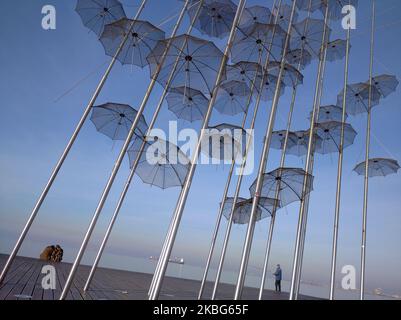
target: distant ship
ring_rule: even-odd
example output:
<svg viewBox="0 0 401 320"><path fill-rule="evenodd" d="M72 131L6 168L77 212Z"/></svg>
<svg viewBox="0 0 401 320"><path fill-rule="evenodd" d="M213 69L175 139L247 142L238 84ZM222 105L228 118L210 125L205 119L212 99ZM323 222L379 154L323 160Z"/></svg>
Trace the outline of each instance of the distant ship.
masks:
<svg viewBox="0 0 401 320"><path fill-rule="evenodd" d="M169 260L170 263L174 263L183 265L185 262L183 258L175 257L171 258ZM149 259L152 260L157 260L155 261L159 260L159 257L154 256L150 256Z"/></svg>

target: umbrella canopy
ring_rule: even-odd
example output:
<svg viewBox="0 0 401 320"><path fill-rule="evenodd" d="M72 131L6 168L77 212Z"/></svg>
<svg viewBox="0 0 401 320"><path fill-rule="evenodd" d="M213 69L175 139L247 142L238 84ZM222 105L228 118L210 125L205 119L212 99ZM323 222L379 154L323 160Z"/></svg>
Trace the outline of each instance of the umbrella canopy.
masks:
<svg viewBox="0 0 401 320"><path fill-rule="evenodd" d="M292 6L291 6L287 4L282 4L279 9L275 8L276 9L272 12L275 17L277 17L277 22L280 27L284 30L287 31L289 26L292 9ZM295 10L292 23L296 23L298 19L298 14Z"/></svg>
<svg viewBox="0 0 401 320"><path fill-rule="evenodd" d="M105 26L102 34L100 40L105 50L106 54L113 57L117 51L128 31L130 34L121 51L117 58L123 65L126 64L136 65L143 68L148 64L147 57L159 41L165 39L165 33L147 21L134 20L136 21L124 18ZM133 26L131 30L132 23Z"/></svg>
<svg viewBox="0 0 401 320"><path fill-rule="evenodd" d="M291 136L291 143L288 145L286 153L290 155L295 155L293 156L301 157L306 155L308 151L309 142L310 130L303 130L299 131L293 132L293 136ZM315 150L321 148L322 143L322 139L316 133L314 136L313 146Z"/></svg>
<svg viewBox="0 0 401 320"><path fill-rule="evenodd" d="M237 9L237 7L232 1L228 0L204 0L201 10L195 23L195 27L203 34L210 36L210 37L223 38L229 34L232 26ZM195 3L200 1L198 0L193 1L193 5L189 8L188 13L192 21L194 19L199 7L200 6Z"/></svg>
<svg viewBox="0 0 401 320"><path fill-rule="evenodd" d="M303 76L297 69L292 66L288 64L285 64L284 69L282 80L282 81L286 86L295 87L303 83ZM277 62L271 62L268 66L267 72L271 75L278 77L280 71L281 65L281 63Z"/></svg>
<svg viewBox="0 0 401 320"><path fill-rule="evenodd" d="M242 61L232 65L228 65L226 69L226 73L227 81L233 80L234 81L239 81L247 84L250 89L252 86L256 87L256 83L257 77L261 77L263 68L256 62L248 62Z"/></svg>
<svg viewBox="0 0 401 320"><path fill-rule="evenodd" d="M277 25L271 24L255 23L252 28L247 29L247 33L237 32L234 42L231 49L231 62L236 63L242 61L249 61L254 62L265 61L269 55L269 60L279 61L281 58L282 50L286 33Z"/></svg>
<svg viewBox="0 0 401 320"><path fill-rule="evenodd" d="M299 69L302 70L311 63L312 57L310 53L306 50L298 49L297 49L289 51L286 55L286 59L287 63L297 68L299 64Z"/></svg>
<svg viewBox="0 0 401 320"><path fill-rule="evenodd" d="M335 121L326 122L318 123L316 129L316 133L322 140L321 146L316 148L316 152L323 154L327 154L332 153L339 152L340 148L341 137L342 123ZM344 123L344 140L343 149L344 149L352 145L357 135L357 133L350 124Z"/></svg>
<svg viewBox="0 0 401 320"><path fill-rule="evenodd" d="M191 88L181 87L176 88L171 88L166 98L169 110L173 112L177 117L177 118L192 122L203 119L208 109L209 101L200 91Z"/></svg>
<svg viewBox="0 0 401 320"><path fill-rule="evenodd" d="M400 167L397 161L392 159L379 158L369 159L368 164L368 177L384 176L382 177L392 174L396 174L400 168ZM366 164L364 160L363 162L357 165L353 170L360 175L365 175Z"/></svg>
<svg viewBox="0 0 401 320"><path fill-rule="evenodd" d="M91 116L91 120L98 131L107 136L113 140L125 140L127 137L133 122L137 114L136 110L128 105L115 103L108 103L93 107ZM135 136L142 138L145 137L148 127L145 119L142 114L135 130Z"/></svg>
<svg viewBox="0 0 401 320"><path fill-rule="evenodd" d="M372 84L383 97L386 97L392 93L396 90L399 84L399 82L395 76L393 75L381 75L372 78Z"/></svg>
<svg viewBox="0 0 401 320"><path fill-rule="evenodd" d="M265 101L270 101L273 99L277 83L278 78L274 75L269 73L270 72L266 72L263 76L258 76L256 84L256 87L254 91L254 95L256 96L260 93L259 92L261 88L261 99ZM283 82L282 80L279 93L280 97L284 94L285 90L285 86Z"/></svg>
<svg viewBox="0 0 401 320"><path fill-rule="evenodd" d="M214 86L223 56L223 53L211 42L185 34L175 37L157 42L158 43L147 59L150 65L151 73L151 77L155 78L160 63L164 57L167 48L168 48L166 58L156 80L164 87L165 87L170 77L170 74L174 71L171 83L172 87L183 87L195 89L209 95L213 92Z"/></svg>
<svg viewBox="0 0 401 320"><path fill-rule="evenodd" d="M322 41L325 25L324 20L310 18L306 18L300 22L294 24L292 28L290 46L291 50L304 48L313 58L318 58L322 45ZM328 40L331 31L326 25L327 29L326 34Z"/></svg>
<svg viewBox="0 0 401 320"><path fill-rule="evenodd" d="M326 9L328 3L329 7L329 17L333 20L338 20L343 18L342 10L344 6L348 5L352 5L356 8L358 4L358 0L297 0L296 4L299 10L315 12L316 10L320 10L324 17Z"/></svg>
<svg viewBox="0 0 401 320"><path fill-rule="evenodd" d="M272 17L271 12L268 8L263 6L262 6L257 5L246 8L245 8L240 21L239 28L243 33L247 33L248 29L253 27L255 23L261 23L265 24L272 23Z"/></svg>
<svg viewBox="0 0 401 320"><path fill-rule="evenodd" d="M249 88L246 83L237 81L230 81L222 83L219 89L214 107L222 114L229 115L235 115L246 111L251 92Z"/></svg>
<svg viewBox="0 0 401 320"><path fill-rule="evenodd" d="M328 106L321 106L319 109L318 121L321 122L336 121L341 122L342 120L343 109L342 106L330 105L326 105ZM348 115L346 114L345 121L348 117ZM310 119L312 115L312 113L309 118Z"/></svg>
<svg viewBox="0 0 401 320"><path fill-rule="evenodd" d="M341 60L345 57L346 53L347 40L338 39L328 43L327 46L326 60L330 62ZM350 48L351 50L351 46L350 44Z"/></svg>
<svg viewBox="0 0 401 320"><path fill-rule="evenodd" d="M92 31L98 36L100 36L104 29L105 25L109 24L126 17L123 7L120 1L114 0L78 0L76 6L75 11L79 14L84 25Z"/></svg>
<svg viewBox="0 0 401 320"><path fill-rule="evenodd" d="M347 85L346 101L347 109L347 113L351 115L355 115L367 112L369 108L370 85L366 83L357 83L353 84ZM379 105L381 95L377 88L373 85L371 92L372 95L371 104L372 107ZM337 98L337 105L342 107L343 103L343 99L344 91L342 90L339 94Z"/></svg>
<svg viewBox="0 0 401 320"><path fill-rule="evenodd" d="M223 123L216 126L210 126L204 136L202 141L202 145L201 152L205 155L212 159L220 161L224 161L230 163L237 155L242 154L245 149L246 141L246 133L244 129L238 126Z"/></svg>
<svg viewBox="0 0 401 320"><path fill-rule="evenodd" d="M233 214L233 224L248 224L249 222L252 209L253 198L247 199L238 197ZM278 200L262 197L260 197L258 205L256 211L256 220L254 221L259 221L270 216L274 206L279 207L277 204ZM223 214L228 220L230 217L234 200L235 199L231 197L227 197L224 204L223 210Z"/></svg>
<svg viewBox="0 0 401 320"><path fill-rule="evenodd" d="M183 185L189 169L189 160L183 152L175 145L156 136L153 143L147 142L141 155L135 172L141 179L144 183L164 189ZM140 139L135 139L127 151L129 156L131 167L139 155L143 141Z"/></svg>
<svg viewBox="0 0 401 320"><path fill-rule="evenodd" d="M279 195L278 199L282 207L286 206L291 203L302 199L313 190L313 176L306 173L303 169L297 168L279 168L263 175L263 181L262 190L260 196L269 198L270 197L275 198L277 188L279 187ZM256 185L256 180L249 189L252 196L254 196ZM306 194L302 195L304 180L306 180Z"/></svg>

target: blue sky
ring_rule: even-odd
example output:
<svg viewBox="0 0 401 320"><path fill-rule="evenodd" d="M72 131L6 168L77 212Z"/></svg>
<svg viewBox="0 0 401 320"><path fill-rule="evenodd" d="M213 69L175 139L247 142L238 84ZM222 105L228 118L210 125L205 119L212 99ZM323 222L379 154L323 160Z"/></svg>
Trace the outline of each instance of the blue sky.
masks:
<svg viewBox="0 0 401 320"><path fill-rule="evenodd" d="M0 47L2 114L0 121L0 222L0 252L8 253L76 124L109 60L96 36L85 28L74 10L75 1L48 0L22 1L4 1L3 11L10 13L2 17L0 32L4 44ZM82 131L54 185L20 253L29 256L38 256L43 247L58 242L65 248L65 258L68 262L74 257L121 145L99 134L89 120ZM392 292L401 292L401 180L400 175L371 179L368 222L367 285L371 288L380 287ZM118 255L141 256L158 255L179 191L178 187L165 191L144 184L136 177L106 250ZM200 166L197 171L173 254L184 257L189 264L203 266L228 170L225 166ZM316 156L315 175L315 190L312 194L304 262L304 278L322 283L329 282L329 272L337 165L337 155ZM359 134L354 145L346 150L345 158L339 243L339 267L349 264L359 267L363 189L363 180L351 171L363 158L366 116L348 118ZM397 0L382 0L377 3L377 25L374 74L391 73L400 78L401 3ZM401 115L399 90L380 103L373 113L372 156L392 157L401 160L400 120ZM145 92L149 80L149 70L117 64L96 103L109 102L127 103L136 108ZM350 66L350 83L368 80L369 49L370 1L362 0L357 12L357 29L353 32ZM289 280L299 205L294 204L279 212L273 243L271 264L282 263L285 277ZM305 80L298 93L293 129L306 129L313 96L317 65L315 61L304 72ZM90 243L91 250L83 262L89 261L106 225L128 172L128 165L125 161ZM333 104L342 88L344 60L328 64L322 104ZM181 1L150 0L141 18L157 25L167 17L180 11ZM264 220L257 224L250 266L261 266L269 220ZM246 229L235 225L227 257L227 267L236 271ZM57 30L45 32L41 27L41 8L48 3L57 8ZM260 150L271 103L263 103L256 127L256 149ZM287 90L280 103L275 129L284 129L291 91ZM162 89L157 85L144 113L148 122ZM214 111L211 124L223 122L239 124L242 117L223 117ZM175 120L174 115L164 107L156 127L167 128L168 120ZM333 22L332 40L346 37L339 22ZM127 14L133 16L139 0L123 0ZM279 164L279 152L271 151L267 169L272 170ZM248 188L256 175L244 179L241 195L248 198ZM288 156L287 166L304 167L304 160ZM248 5L258 4L271 7L273 1L249 0ZM174 26L172 21L162 26L168 35ZM180 128L189 127L188 123L179 120ZM181 32L187 27L187 17ZM135 270L135 266L120 266ZM199 122L190 127L199 128Z"/></svg>

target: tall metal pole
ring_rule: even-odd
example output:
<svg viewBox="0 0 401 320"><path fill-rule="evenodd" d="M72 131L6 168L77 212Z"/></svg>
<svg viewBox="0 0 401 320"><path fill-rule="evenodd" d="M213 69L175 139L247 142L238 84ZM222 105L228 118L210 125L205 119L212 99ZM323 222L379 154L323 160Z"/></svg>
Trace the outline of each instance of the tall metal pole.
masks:
<svg viewBox="0 0 401 320"><path fill-rule="evenodd" d="M117 218L130 186L143 152L146 145L145 139L142 143L137 156L135 159L128 177L118 201L118 202L105 234L91 269L83 290L87 291L93 278L95 272L97 268L102 255L113 227ZM174 77L175 72L177 68L179 60L179 56L178 56L167 81L166 85L161 97L155 110L151 121L148 127L147 132L145 136L148 136L153 128L156 122L169 88ZM187 31L187 35L191 33L195 22L199 14L203 4L204 0L199 0L199 6L195 15L191 22L189 27ZM188 41L184 41L183 49Z"/></svg>
<svg viewBox="0 0 401 320"><path fill-rule="evenodd" d="M241 298L243 288L245 280L247 266L248 264L250 252L255 225L255 221L260 194L263 183L263 176L268 158L272 135L278 104L280 97L281 82L283 77L286 60L285 55L288 49L291 35L291 32L297 0L294 0L292 6L290 18L281 61L280 66L280 70L277 79L277 83L271 109L271 111L266 132L262 154L258 171L255 194L253 198L250 220L248 224L247 232L243 250L239 274L236 286L234 299L237 300Z"/></svg>
<svg viewBox="0 0 401 320"><path fill-rule="evenodd" d="M203 293L206 282L211 261L213 255L218 233L220 226L221 220L223 215L223 211L226 201L233 173L235 167L235 163L234 158L231 163L227 180L224 189L222 199L220 203L219 210L215 227L213 233L212 239L208 255L205 268L201 282L200 289L198 295L198 301L202 298ZM251 84L250 92L247 103L246 111L245 111L241 125L241 128L244 128L246 123L247 118L250 105L251 105L255 84L258 76L258 72L256 72L253 80ZM260 66L260 58L258 63ZM260 91L258 94L260 95Z"/></svg>
<svg viewBox="0 0 401 320"><path fill-rule="evenodd" d="M262 300L266 281L267 277L267 273L270 256L271 248L276 216L277 211L278 207L278 202L273 208L269 227L267 244L266 248L263 268L261 281L258 298L260 300ZM292 123L293 112L297 93L298 78L293 88L292 96L289 113L288 114L287 125L283 148L281 155L280 168L283 168L285 164L289 135ZM297 71L300 71L304 50L305 43L303 41L301 47L300 60L297 67ZM275 199L279 199L280 187L281 183L279 182L277 185L275 192ZM312 0L309 1L307 18L310 18ZM304 27L304 34L306 33L308 26L308 21Z"/></svg>
<svg viewBox="0 0 401 320"><path fill-rule="evenodd" d="M96 88L87 106L65 148L50 176L29 217L7 261L2 270L0 277L0 284L4 281L5 277L11 266L27 234L39 211L58 174L72 147L89 114L107 79L117 59L130 35L129 31L123 39ZM135 22L139 17L145 7L147 0L143 0L136 14L130 27L130 31L134 26Z"/></svg>
<svg viewBox="0 0 401 320"><path fill-rule="evenodd" d="M109 179L102 194L87 231L67 279L59 300L64 300L66 297L72 284L73 279L88 243L101 211L107 198L119 169L127 151L135 131L154 87L158 76L164 63L166 56L170 46L170 40L166 47L166 49L158 66L155 74L148 87L147 91L139 108L123 146L115 163ZM179 17L174 27L171 37L175 36L182 21L190 0L186 0Z"/></svg>
<svg viewBox="0 0 401 320"><path fill-rule="evenodd" d="M250 146L250 136L246 144L245 154L244 154L241 165L233 198L233 203L231 207L221 252L216 275L215 278L211 299L214 300L216 297L217 292L225 259L226 253L231 232L233 221L236 205L239 195L241 189L243 176L243 172L245 168ZM275 35L276 31L276 25L278 18L276 14L274 23L275 25L272 32L272 39L267 50L267 56L264 64L262 78L263 79L268 76L267 72L270 61L270 53ZM250 130L254 129L257 116L261 100L261 94L264 85L264 81L261 81L255 106L253 115L250 126ZM279 0L277 11L281 8L281 2L283 1ZM259 60L258 64L261 64L261 53L260 51ZM275 10L275 4L272 9Z"/></svg>
<svg viewBox="0 0 401 320"><path fill-rule="evenodd" d="M172 249L178 229L192 181L196 168L196 162L200 152L201 146L205 131L207 129L216 99L217 95L224 73L232 45L234 40L236 28L239 23L243 10L245 6L246 0L240 0L238 6L224 54L217 77L210 102L203 123L200 136L191 163L187 177L179 198L173 217L171 233L167 235L167 244L166 249L160 260L160 268L159 272L154 274L155 282L154 290L151 293L149 299L154 300L158 298L165 273L167 268L168 262Z"/></svg>
<svg viewBox="0 0 401 320"><path fill-rule="evenodd" d="M372 100L373 70L374 53L375 27L375 0L372 0L372 14L371 37L370 62L369 81L369 94L368 109L367 120L366 139L365 162L364 190L363 218L362 227L361 257L361 263L360 286L360 300L364 300L365 280L366 249L366 236L367 222L368 200L369 174L370 141L371 123Z"/></svg>
<svg viewBox="0 0 401 320"><path fill-rule="evenodd" d="M339 149L338 167L337 176L337 186L336 195L335 210L333 232L332 256L331 267L330 290L330 296L329 294L330 301L334 299L335 282L336 264L337 256L338 234L340 213L341 199L341 186L342 182L343 160L344 140L344 136L346 116L346 111L347 105L346 101L348 81L349 63L350 39L351 28L348 28L347 32L345 64L344 79L343 106L342 104L342 121L340 142Z"/></svg>
<svg viewBox="0 0 401 320"><path fill-rule="evenodd" d="M303 263L304 248L306 239L306 227L308 219L309 203L310 197L310 193L306 195L305 202L300 204L305 206L305 212L303 224L302 229L301 241L299 254L297 272L295 290L295 300L297 300L300 287L301 276ZM315 123L319 123L319 117L321 101L323 94L325 73L326 69L327 46L329 39L329 35L327 32L327 38L325 44L322 45L324 50L323 51L323 65L321 73L321 81L319 89L319 96L317 106L317 110L315 118ZM312 151L309 168L309 173L312 174L314 166L314 162L315 158L314 159L315 145L312 146ZM327 23L327 28L329 28L329 19Z"/></svg>
<svg viewBox="0 0 401 320"><path fill-rule="evenodd" d="M294 258L290 291L290 300L294 300L297 274L299 262L299 256L300 248L302 240L302 235L305 211L305 201L307 190L307 183L308 175L310 171L310 164L312 156L312 151L314 143L315 124L316 116L318 112L319 106L321 81L322 77L322 70L324 66L325 59L322 55L324 54L321 49L319 61L314 99L313 108L311 119L307 154L305 166L305 172L306 172L304 180L302 193L302 197L299 214L295 247ZM328 27L327 26L329 10L328 6L326 6L324 24L324 28L322 38L322 48L324 44L326 48Z"/></svg>

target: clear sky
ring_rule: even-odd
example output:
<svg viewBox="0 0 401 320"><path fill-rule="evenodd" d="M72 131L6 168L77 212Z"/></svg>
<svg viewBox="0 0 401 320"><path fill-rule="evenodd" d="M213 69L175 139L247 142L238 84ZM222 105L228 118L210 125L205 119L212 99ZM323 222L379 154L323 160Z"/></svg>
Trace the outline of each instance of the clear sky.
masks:
<svg viewBox="0 0 401 320"><path fill-rule="evenodd" d="M76 1L46 0L5 0L3 6L0 34L2 41L0 48L0 94L2 98L0 124L0 252L9 253L51 171L72 132L109 60L96 36L85 28L74 9ZM44 204L20 254L37 257L45 245L59 243L65 250L65 261L71 261L76 253L121 145L96 132L93 124L88 121L81 133ZM372 179L370 185L367 250L367 288L382 288L390 292L401 293L401 176ZM139 178L135 178L106 251L122 256L157 256L179 193L178 188L163 191L143 184ZM200 166L197 171L181 225L173 254L184 258L188 264L203 266L228 170L225 166ZM308 229L304 260L304 280L328 284L330 277L330 262L337 165L337 154L315 157L315 189L311 198ZM363 158L366 116L348 118L359 134L354 145L346 150L345 157L340 229L338 270L344 265L354 265L359 271L363 188L363 179L351 171ZM397 0L377 0L377 23L374 74L391 73L400 78L401 3ZM401 159L400 121L401 115L399 89L374 109L372 121L372 156ZM149 70L117 64L96 103L110 102L127 103L136 108L145 92L149 79ZM294 204L279 211L273 242L271 264L281 263L287 281L290 277L299 204ZM350 66L350 83L368 80L369 49L370 0L360 0L357 16L357 29L353 32ZM315 61L304 72L305 80L298 93L293 130L306 129L312 102L317 65ZM128 162L124 163L90 244L90 250L83 262L88 263L106 225L128 172ZM323 104L334 104L342 88L344 60L327 64ZM168 17L179 12L182 2L150 0L141 18L157 25ZM261 267L269 220L264 220L257 224L250 266ZM245 226L234 226L226 266L236 271L246 230ZM41 8L48 3L57 8L57 30L46 31L41 28ZM264 103L256 125L256 150L260 151L270 104ZM280 103L275 129L284 129L291 91L287 90ZM144 114L149 121L162 88L158 84ZM223 122L239 124L242 117L223 117L214 111L211 124ZM164 107L156 127L166 128L169 120L175 120L174 115ZM123 0L127 14L133 16L140 0ZM333 22L332 40L346 37L339 22ZM288 156L287 166L304 168L304 159ZM268 168L273 171L279 162L279 152L271 151ZM244 179L241 195L248 198L248 188L255 178L254 174ZM273 1L249 0L248 5L258 4L271 7ZM199 128L199 122L192 125L180 120L178 126ZM172 21L162 26L168 35L174 26ZM119 267L135 270L135 266L122 265ZM186 18L182 31L186 29L188 22Z"/></svg>

